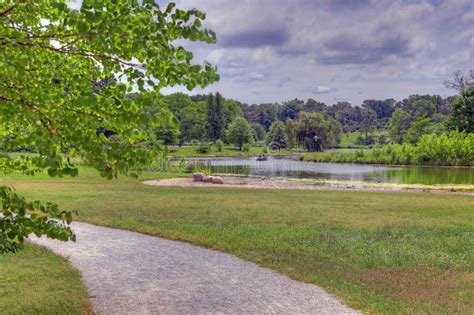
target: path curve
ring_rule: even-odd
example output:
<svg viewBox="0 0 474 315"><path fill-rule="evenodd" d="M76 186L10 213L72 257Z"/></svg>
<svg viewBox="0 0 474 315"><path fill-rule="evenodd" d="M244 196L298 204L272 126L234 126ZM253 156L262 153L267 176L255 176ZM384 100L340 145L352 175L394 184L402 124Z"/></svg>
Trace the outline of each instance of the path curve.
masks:
<svg viewBox="0 0 474 315"><path fill-rule="evenodd" d="M77 243L66 243L43 238L31 240L48 248L54 252L68 258L73 265L80 270L90 295L94 310L98 314L154 314L158 313L175 314L190 313L194 314L211 313L323 313L340 314L355 313L319 287L292 280L287 277L238 258L232 255L198 247L185 243L169 240L128 231L102 227L76 222L72 226L77 236Z"/></svg>

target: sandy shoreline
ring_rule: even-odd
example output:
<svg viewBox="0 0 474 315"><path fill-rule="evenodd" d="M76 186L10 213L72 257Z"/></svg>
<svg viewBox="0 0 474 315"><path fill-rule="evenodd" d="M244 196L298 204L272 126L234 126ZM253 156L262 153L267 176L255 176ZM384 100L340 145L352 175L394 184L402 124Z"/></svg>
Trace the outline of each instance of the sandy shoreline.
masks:
<svg viewBox="0 0 474 315"><path fill-rule="evenodd" d="M455 186L449 187L438 187L418 185L410 185L388 184L335 181L295 180L278 179L237 177L224 176L224 184L215 184L204 182L195 182L190 178L174 178L144 181L143 183L147 185L157 186L180 187L217 187L257 189L281 189L304 190L365 190L388 191L401 191L422 192L445 193L459 193L463 194L474 195L474 191L467 189L460 189Z"/></svg>

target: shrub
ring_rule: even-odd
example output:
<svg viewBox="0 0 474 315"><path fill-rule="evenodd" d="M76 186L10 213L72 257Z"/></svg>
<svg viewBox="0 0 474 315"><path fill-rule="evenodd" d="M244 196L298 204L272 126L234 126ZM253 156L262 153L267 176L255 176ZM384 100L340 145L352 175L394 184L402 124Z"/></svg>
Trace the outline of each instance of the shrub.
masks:
<svg viewBox="0 0 474 315"><path fill-rule="evenodd" d="M215 144L217 151L218 152L222 152L224 147L224 144L222 140L218 139Z"/></svg>
<svg viewBox="0 0 474 315"><path fill-rule="evenodd" d="M249 153L251 149L251 145L248 143L247 143L243 145L243 151L247 153Z"/></svg>
<svg viewBox="0 0 474 315"><path fill-rule="evenodd" d="M211 149L209 144L203 143L202 142L196 150L197 153L204 154L209 153Z"/></svg>
<svg viewBox="0 0 474 315"><path fill-rule="evenodd" d="M305 155L305 159L321 162L335 162L344 163L348 162L357 163L378 163L382 164L417 165L433 165L456 166L474 166L474 134L455 131L439 135L431 134L423 135L417 144L411 144L407 143L401 144L383 145L376 145L370 150L347 151L315 154L309 154Z"/></svg>

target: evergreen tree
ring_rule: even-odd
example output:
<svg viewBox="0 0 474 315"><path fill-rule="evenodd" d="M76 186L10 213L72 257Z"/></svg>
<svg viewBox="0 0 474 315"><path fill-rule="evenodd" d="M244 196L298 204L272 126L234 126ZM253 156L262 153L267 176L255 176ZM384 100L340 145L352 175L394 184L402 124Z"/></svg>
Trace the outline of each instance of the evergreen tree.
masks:
<svg viewBox="0 0 474 315"><path fill-rule="evenodd" d="M264 140L265 136L265 130L263 126L261 124L257 123L252 123L250 124L254 132L254 135L255 141L259 141Z"/></svg>
<svg viewBox="0 0 474 315"><path fill-rule="evenodd" d="M362 109L362 116L361 127L365 134L365 145L368 145L369 143L368 139L369 133L373 131L377 115L375 111L369 108L366 108Z"/></svg>
<svg viewBox="0 0 474 315"><path fill-rule="evenodd" d="M224 119L223 102L222 97L220 93L216 93L215 98L212 93L208 95L207 110L207 125L208 137L210 141L214 142L218 139L222 138L223 134L223 131L225 123Z"/></svg>
<svg viewBox="0 0 474 315"><path fill-rule="evenodd" d="M212 93L210 93L207 98L207 117L206 125L208 137L209 140L214 141L217 139L215 132L214 118L215 108L214 97Z"/></svg>
<svg viewBox="0 0 474 315"><path fill-rule="evenodd" d="M267 135L266 143L273 145L271 146L276 146L280 149L286 148L288 145L288 140L285 129L285 126L282 121L278 120L271 125L271 126Z"/></svg>
<svg viewBox="0 0 474 315"><path fill-rule="evenodd" d="M220 93L218 92L217 91L215 98L215 104L214 123L215 133L216 139L215 137L214 141L222 138L225 126L224 113L223 103L223 99Z"/></svg>

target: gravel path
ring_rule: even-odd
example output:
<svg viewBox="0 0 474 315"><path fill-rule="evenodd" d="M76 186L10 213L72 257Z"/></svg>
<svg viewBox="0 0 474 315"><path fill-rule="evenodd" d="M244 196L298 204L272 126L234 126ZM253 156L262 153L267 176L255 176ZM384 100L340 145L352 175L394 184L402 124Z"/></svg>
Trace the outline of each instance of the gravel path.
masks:
<svg viewBox="0 0 474 315"><path fill-rule="evenodd" d="M240 313L321 313L341 314L355 313L319 287L292 280L271 270L265 269L231 255L179 242L127 231L102 227L76 222L72 226L77 236L77 243L64 243L43 238L31 240L69 259L73 265L81 271L90 294L94 310L98 314L150 314L163 313L167 314Z"/></svg>

